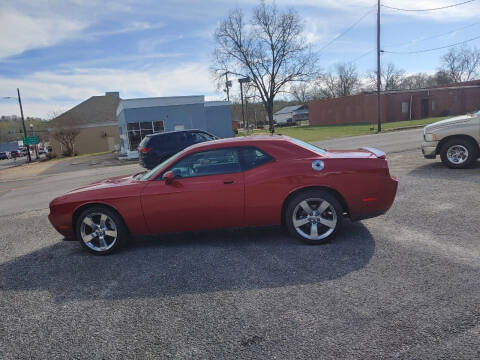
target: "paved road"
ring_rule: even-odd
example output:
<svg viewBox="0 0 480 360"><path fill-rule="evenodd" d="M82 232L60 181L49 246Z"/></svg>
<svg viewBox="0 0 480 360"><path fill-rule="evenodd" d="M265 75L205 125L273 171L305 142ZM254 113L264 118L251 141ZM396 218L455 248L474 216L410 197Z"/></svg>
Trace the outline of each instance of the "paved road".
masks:
<svg viewBox="0 0 480 360"><path fill-rule="evenodd" d="M94 167L89 169L78 170L75 166L67 172L51 174L49 169L45 174L22 180L16 180L0 182L0 216L4 216L28 210L46 209L53 198L82 185L109 177L133 174L143 170L137 163L123 166L113 166L101 168Z"/></svg>
<svg viewBox="0 0 480 360"><path fill-rule="evenodd" d="M306 246L287 236L280 227L163 236L136 244L114 256L98 257L87 254L76 242L64 242L48 223L46 205L49 199L69 188L103 177L132 171L128 166L76 171L39 177L37 181L16 182L15 187L2 182L0 197L0 358L5 359L153 359L162 358L185 359L388 359L480 359L480 257L479 242L480 164L473 169L456 171L444 168L438 161L426 161L415 151L390 154L391 173L399 177L400 184L397 198L391 210L384 216L356 223L347 222L336 241L324 246Z"/></svg>
<svg viewBox="0 0 480 360"><path fill-rule="evenodd" d="M365 146L375 147L388 153L419 149L421 145L422 139L423 129L415 129L411 130L406 130L376 134L352 137L341 138L317 142L313 143L316 145L328 149L348 149L357 148Z"/></svg>
<svg viewBox="0 0 480 360"><path fill-rule="evenodd" d="M10 159L0 160L0 170L2 169L6 169L12 167L21 165L26 163L27 161L27 157L25 156L26 157L22 157L14 159Z"/></svg>

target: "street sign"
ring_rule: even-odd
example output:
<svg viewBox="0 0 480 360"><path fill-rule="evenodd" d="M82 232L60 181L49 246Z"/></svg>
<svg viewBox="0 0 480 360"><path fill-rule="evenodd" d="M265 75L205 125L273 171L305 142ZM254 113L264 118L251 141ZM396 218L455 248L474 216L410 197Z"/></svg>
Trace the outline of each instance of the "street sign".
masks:
<svg viewBox="0 0 480 360"><path fill-rule="evenodd" d="M23 144L24 146L29 145L37 145L39 143L39 139L38 136L32 136L28 137L24 137L23 140Z"/></svg>

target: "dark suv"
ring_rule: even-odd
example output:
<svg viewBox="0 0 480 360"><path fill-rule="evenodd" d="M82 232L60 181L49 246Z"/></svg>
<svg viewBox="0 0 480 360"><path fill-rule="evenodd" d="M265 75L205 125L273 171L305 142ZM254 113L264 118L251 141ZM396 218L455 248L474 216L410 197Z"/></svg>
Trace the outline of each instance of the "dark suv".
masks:
<svg viewBox="0 0 480 360"><path fill-rule="evenodd" d="M194 144L217 139L219 138L202 130L184 130L182 131L175 131L146 135L139 145L138 149L139 153L139 161L142 166L148 169L151 169L178 152Z"/></svg>

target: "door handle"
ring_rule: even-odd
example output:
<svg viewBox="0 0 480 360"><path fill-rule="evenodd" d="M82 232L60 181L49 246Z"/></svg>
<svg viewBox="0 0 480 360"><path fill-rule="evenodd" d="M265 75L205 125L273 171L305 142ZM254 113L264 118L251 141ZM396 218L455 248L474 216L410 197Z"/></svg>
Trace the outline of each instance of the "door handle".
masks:
<svg viewBox="0 0 480 360"><path fill-rule="evenodd" d="M234 180L224 180L224 182L222 183L227 184L233 184L234 182Z"/></svg>

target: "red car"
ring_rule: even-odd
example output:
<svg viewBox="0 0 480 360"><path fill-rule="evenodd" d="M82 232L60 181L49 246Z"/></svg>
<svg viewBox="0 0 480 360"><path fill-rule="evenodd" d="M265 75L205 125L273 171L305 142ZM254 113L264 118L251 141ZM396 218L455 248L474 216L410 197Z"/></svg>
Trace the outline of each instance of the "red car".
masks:
<svg viewBox="0 0 480 360"><path fill-rule="evenodd" d="M377 216L386 212L393 203L397 188L397 179L390 176L385 153L371 148L348 151L327 151L293 138L276 136L254 136L210 141L191 146L173 156L148 172L131 176L108 179L77 189L51 201L49 219L54 227L65 237L75 237L90 251L96 254L107 254L123 246L131 236L187 231L281 224L286 225L290 233L311 244L323 243L333 238L342 226L343 218L347 216L354 220Z"/></svg>

